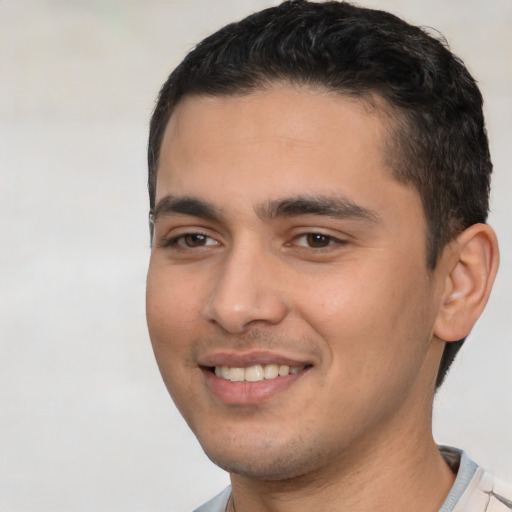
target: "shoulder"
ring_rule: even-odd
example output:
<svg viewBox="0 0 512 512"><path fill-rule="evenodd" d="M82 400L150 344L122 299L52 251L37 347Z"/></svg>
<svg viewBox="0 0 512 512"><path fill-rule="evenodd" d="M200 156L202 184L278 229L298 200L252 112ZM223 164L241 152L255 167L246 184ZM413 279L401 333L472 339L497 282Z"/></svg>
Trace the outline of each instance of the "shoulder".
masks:
<svg viewBox="0 0 512 512"><path fill-rule="evenodd" d="M459 462L456 480L448 497L440 512L503 512L512 511L512 486L495 477L491 472L480 467L472 461L464 452L450 448L442 447L441 451L449 464L454 460L450 461L447 455L456 456Z"/></svg>
<svg viewBox="0 0 512 512"><path fill-rule="evenodd" d="M229 486L219 494L207 502L202 505L198 508L193 511L195 512L225 512L227 507L228 502L231 494L231 487Z"/></svg>
<svg viewBox="0 0 512 512"><path fill-rule="evenodd" d="M512 485L504 482L498 478L493 477L493 482L492 489L489 494L490 499L489 500L488 512L503 512L512 510Z"/></svg>
<svg viewBox="0 0 512 512"><path fill-rule="evenodd" d="M493 475L492 473L479 467L468 487L453 512L506 512L512 510L512 487Z"/></svg>

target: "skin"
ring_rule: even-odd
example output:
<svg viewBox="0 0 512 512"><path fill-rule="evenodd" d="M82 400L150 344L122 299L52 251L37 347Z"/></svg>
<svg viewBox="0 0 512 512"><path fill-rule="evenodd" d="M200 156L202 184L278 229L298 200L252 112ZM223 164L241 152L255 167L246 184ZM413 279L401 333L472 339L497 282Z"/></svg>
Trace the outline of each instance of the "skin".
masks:
<svg viewBox="0 0 512 512"><path fill-rule="evenodd" d="M156 358L168 391L209 457L230 473L237 512L273 510L321 510L438 510L455 479L432 440L431 417L435 378L444 345L435 329L448 325L443 309L458 283L449 277L461 254L459 243L445 249L434 272L426 270L426 222L417 190L396 182L386 164L387 121L375 111L369 112L360 101L308 89L279 86L240 97L192 97L183 99L172 115L164 137L157 179L154 241L147 282L147 321ZM307 367L283 386L218 382L208 368L225 360L231 365L246 366L276 359ZM456 340L461 332L449 332Z"/></svg>

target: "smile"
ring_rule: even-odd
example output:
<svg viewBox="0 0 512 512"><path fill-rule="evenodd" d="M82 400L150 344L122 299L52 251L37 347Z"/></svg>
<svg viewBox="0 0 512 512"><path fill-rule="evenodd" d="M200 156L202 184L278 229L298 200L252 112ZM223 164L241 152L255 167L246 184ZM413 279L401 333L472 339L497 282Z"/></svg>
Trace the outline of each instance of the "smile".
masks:
<svg viewBox="0 0 512 512"><path fill-rule="evenodd" d="M198 367L202 373L206 389L222 403L226 405L247 406L260 404L269 400L288 389L296 386L299 381L303 381L315 365L313 361L282 354L259 351L236 352L230 351L219 351L215 353L203 356L199 361Z"/></svg>
<svg viewBox="0 0 512 512"><path fill-rule="evenodd" d="M255 382L273 379L299 373L300 371L304 370L305 366L291 367L287 365L271 364L257 364L247 367L239 367L215 366L214 372L217 377L232 382Z"/></svg>

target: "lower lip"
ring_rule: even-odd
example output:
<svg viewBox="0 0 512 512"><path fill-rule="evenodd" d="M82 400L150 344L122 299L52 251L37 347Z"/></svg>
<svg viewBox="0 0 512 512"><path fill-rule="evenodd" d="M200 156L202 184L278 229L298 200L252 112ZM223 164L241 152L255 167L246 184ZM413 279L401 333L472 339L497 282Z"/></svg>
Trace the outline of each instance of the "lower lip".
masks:
<svg viewBox="0 0 512 512"><path fill-rule="evenodd" d="M291 374L270 379L266 379L255 382L233 382L218 377L209 369L204 368L203 373L206 384L213 394L225 403L229 405L250 405L260 403L268 400L279 393L287 389L305 374L308 370L303 370L295 374Z"/></svg>

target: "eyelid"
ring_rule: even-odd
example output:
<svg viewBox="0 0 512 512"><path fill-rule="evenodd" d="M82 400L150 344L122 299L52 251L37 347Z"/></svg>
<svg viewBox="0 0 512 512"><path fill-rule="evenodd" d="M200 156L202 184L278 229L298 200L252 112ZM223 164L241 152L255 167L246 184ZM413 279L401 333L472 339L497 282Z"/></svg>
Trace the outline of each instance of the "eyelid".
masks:
<svg viewBox="0 0 512 512"><path fill-rule="evenodd" d="M328 233L326 233L321 230L310 229L310 230L301 232L294 236L291 241L288 245L292 246L293 245L297 247L316 250L317 251L324 249L328 249L333 247L333 246L345 244L349 242L344 238ZM324 237L330 241L324 246L315 247L308 244L307 243L303 244L296 243L299 239L304 239L310 235Z"/></svg>
<svg viewBox="0 0 512 512"><path fill-rule="evenodd" d="M217 246L221 244L219 237L212 234L210 230L197 226L185 226L172 229L164 235L155 237L158 246L163 247L173 247L185 250L192 250L204 247L208 247ZM203 236L210 240L212 240L216 243L208 243L202 246L192 247L188 247L185 245L179 244L178 242L188 236L192 236L197 235Z"/></svg>
<svg viewBox="0 0 512 512"><path fill-rule="evenodd" d="M186 249L190 250L199 249L205 247L218 246L219 242L212 237L208 235L201 233L186 233L178 236L172 237L167 241L167 246L173 246L178 247L181 249ZM178 242L182 241L185 242L186 238L191 236L200 236L207 240L213 241L215 243L209 243L207 242L201 245L193 246L188 245L185 243L181 244Z"/></svg>

